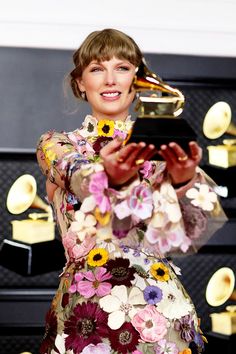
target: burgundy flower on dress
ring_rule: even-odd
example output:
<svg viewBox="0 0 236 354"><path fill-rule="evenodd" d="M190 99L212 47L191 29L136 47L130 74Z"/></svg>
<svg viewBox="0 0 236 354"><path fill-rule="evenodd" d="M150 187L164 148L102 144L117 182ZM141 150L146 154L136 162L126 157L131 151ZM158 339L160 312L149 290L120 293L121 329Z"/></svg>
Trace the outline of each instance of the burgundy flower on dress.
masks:
<svg viewBox="0 0 236 354"><path fill-rule="evenodd" d="M97 138L97 139L93 145L94 152L98 154L102 148L106 145L112 140L114 139L110 137L103 137L104 136Z"/></svg>
<svg viewBox="0 0 236 354"><path fill-rule="evenodd" d="M189 343L189 342L193 341L194 337L195 337L194 322L191 316L190 315L186 315L175 321L174 326L175 330L176 330L181 333L180 334L181 339Z"/></svg>
<svg viewBox="0 0 236 354"><path fill-rule="evenodd" d="M109 329L107 325L108 318L108 314L100 308L98 304L88 301L90 302L79 304L75 307L72 315L69 320L65 322L65 327L64 332L68 335L65 341L65 346L67 350L71 349L75 354L79 354L84 348L90 344L97 344L101 342L103 337L108 337Z"/></svg>
<svg viewBox="0 0 236 354"><path fill-rule="evenodd" d="M111 346L116 352L124 354L132 352L136 350L136 346L139 344L139 340L140 338L139 334L135 329L130 322L126 322L117 330L110 331L110 335L109 337L111 344Z"/></svg>
<svg viewBox="0 0 236 354"><path fill-rule="evenodd" d="M131 262L127 259L119 258L114 259L116 260L110 260L108 261L106 266L107 270L111 273L112 277L109 281L112 285L112 286L119 285L124 285L128 287L132 285L131 281L135 279L134 274L136 272L134 268L133 267L129 267Z"/></svg>
<svg viewBox="0 0 236 354"><path fill-rule="evenodd" d="M61 304L64 309L68 304L69 302L69 293L64 293L62 297L62 299Z"/></svg>
<svg viewBox="0 0 236 354"><path fill-rule="evenodd" d="M46 324L45 333L39 350L40 354L45 354L49 353L53 348L55 352L59 353L59 352L55 345L55 341L57 334L57 320L55 312L51 309L47 312L46 317Z"/></svg>
<svg viewBox="0 0 236 354"><path fill-rule="evenodd" d="M190 239L197 239L203 232L206 228L207 222L207 218L203 210L194 206L190 203L186 205L180 203L185 228L186 234Z"/></svg>

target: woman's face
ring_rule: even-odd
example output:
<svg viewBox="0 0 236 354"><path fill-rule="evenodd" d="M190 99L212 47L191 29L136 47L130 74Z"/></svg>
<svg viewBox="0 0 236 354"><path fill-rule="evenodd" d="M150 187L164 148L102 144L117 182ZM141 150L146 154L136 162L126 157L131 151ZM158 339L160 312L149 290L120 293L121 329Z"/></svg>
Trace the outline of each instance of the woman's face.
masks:
<svg viewBox="0 0 236 354"><path fill-rule="evenodd" d="M135 66L128 61L113 57L111 60L101 62L93 61L83 70L82 78L77 80L81 92L86 92L86 97L92 108L92 115L96 117L98 120L102 119L125 120L129 112L129 108L134 98L135 92L131 87L135 72Z"/></svg>

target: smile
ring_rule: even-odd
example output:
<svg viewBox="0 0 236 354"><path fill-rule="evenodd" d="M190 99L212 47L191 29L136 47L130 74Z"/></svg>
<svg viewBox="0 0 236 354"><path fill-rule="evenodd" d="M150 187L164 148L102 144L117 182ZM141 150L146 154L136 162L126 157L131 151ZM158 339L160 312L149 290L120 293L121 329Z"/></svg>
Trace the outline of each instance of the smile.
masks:
<svg viewBox="0 0 236 354"><path fill-rule="evenodd" d="M103 97L111 98L118 97L120 94L121 93L117 91L115 92L105 92L101 94Z"/></svg>

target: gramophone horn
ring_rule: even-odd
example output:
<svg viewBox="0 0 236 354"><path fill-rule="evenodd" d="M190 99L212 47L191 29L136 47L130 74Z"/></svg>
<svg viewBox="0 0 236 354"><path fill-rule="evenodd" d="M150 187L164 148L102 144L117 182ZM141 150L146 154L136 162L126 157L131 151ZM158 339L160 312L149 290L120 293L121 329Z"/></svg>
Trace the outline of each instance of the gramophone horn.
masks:
<svg viewBox="0 0 236 354"><path fill-rule="evenodd" d="M205 116L203 124L203 132L206 137L210 139L216 139L218 138L226 132L229 134L236 135L236 127L231 123L231 109L228 103L222 101L218 101L220 102L215 103L208 111Z"/></svg>
<svg viewBox="0 0 236 354"><path fill-rule="evenodd" d="M214 306L219 306L225 303L227 300L232 299L235 297L234 290L235 282L235 278L234 273L232 269L227 267L223 267L219 269L218 269L211 277L207 285L206 292L206 299L209 305Z"/></svg>
<svg viewBox="0 0 236 354"><path fill-rule="evenodd" d="M15 181L8 192L6 205L9 212L13 214L19 214L25 212L29 208L37 208L42 209L49 213L51 212L51 207L48 205L36 194L37 190L37 186L35 178L32 175L26 174L21 176L17 179Z"/></svg>
<svg viewBox="0 0 236 354"><path fill-rule="evenodd" d="M155 93L148 97L140 97L140 102L136 105L135 109L138 110L142 104L148 103L149 105L153 103L162 107L160 114L161 115L163 114L162 110L166 108L166 109L170 110L171 106L171 116L176 117L182 113L185 100L184 96L181 91L176 88L171 87L170 85L165 82L157 75L154 72L150 71L146 64L144 57L136 71L133 82L133 86L136 91L140 93L141 92L153 91Z"/></svg>

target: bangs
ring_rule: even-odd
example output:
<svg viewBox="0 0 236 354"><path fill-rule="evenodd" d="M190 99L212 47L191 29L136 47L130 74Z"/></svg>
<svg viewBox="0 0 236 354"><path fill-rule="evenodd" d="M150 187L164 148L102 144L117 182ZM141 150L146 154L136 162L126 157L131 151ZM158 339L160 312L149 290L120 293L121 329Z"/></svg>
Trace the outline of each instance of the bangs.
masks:
<svg viewBox="0 0 236 354"><path fill-rule="evenodd" d="M115 30L108 29L101 32L100 31L94 32L88 36L86 42L85 41L79 51L75 53L74 57L73 57L76 68L75 70L78 76L80 76L85 68L94 60L100 62L109 60L115 57L122 60L127 60L135 66L139 66L142 59L142 55L136 43L129 36L125 35L122 32Z"/></svg>
<svg viewBox="0 0 236 354"><path fill-rule="evenodd" d="M136 51L134 46L129 43L125 42L119 38L112 38L109 36L103 36L106 38L99 38L99 40L92 44L88 49L86 57L84 59L84 63L87 67L92 60L96 60L99 62L109 60L113 57L117 57L119 59L124 59L130 61L134 66L139 64L137 57Z"/></svg>

